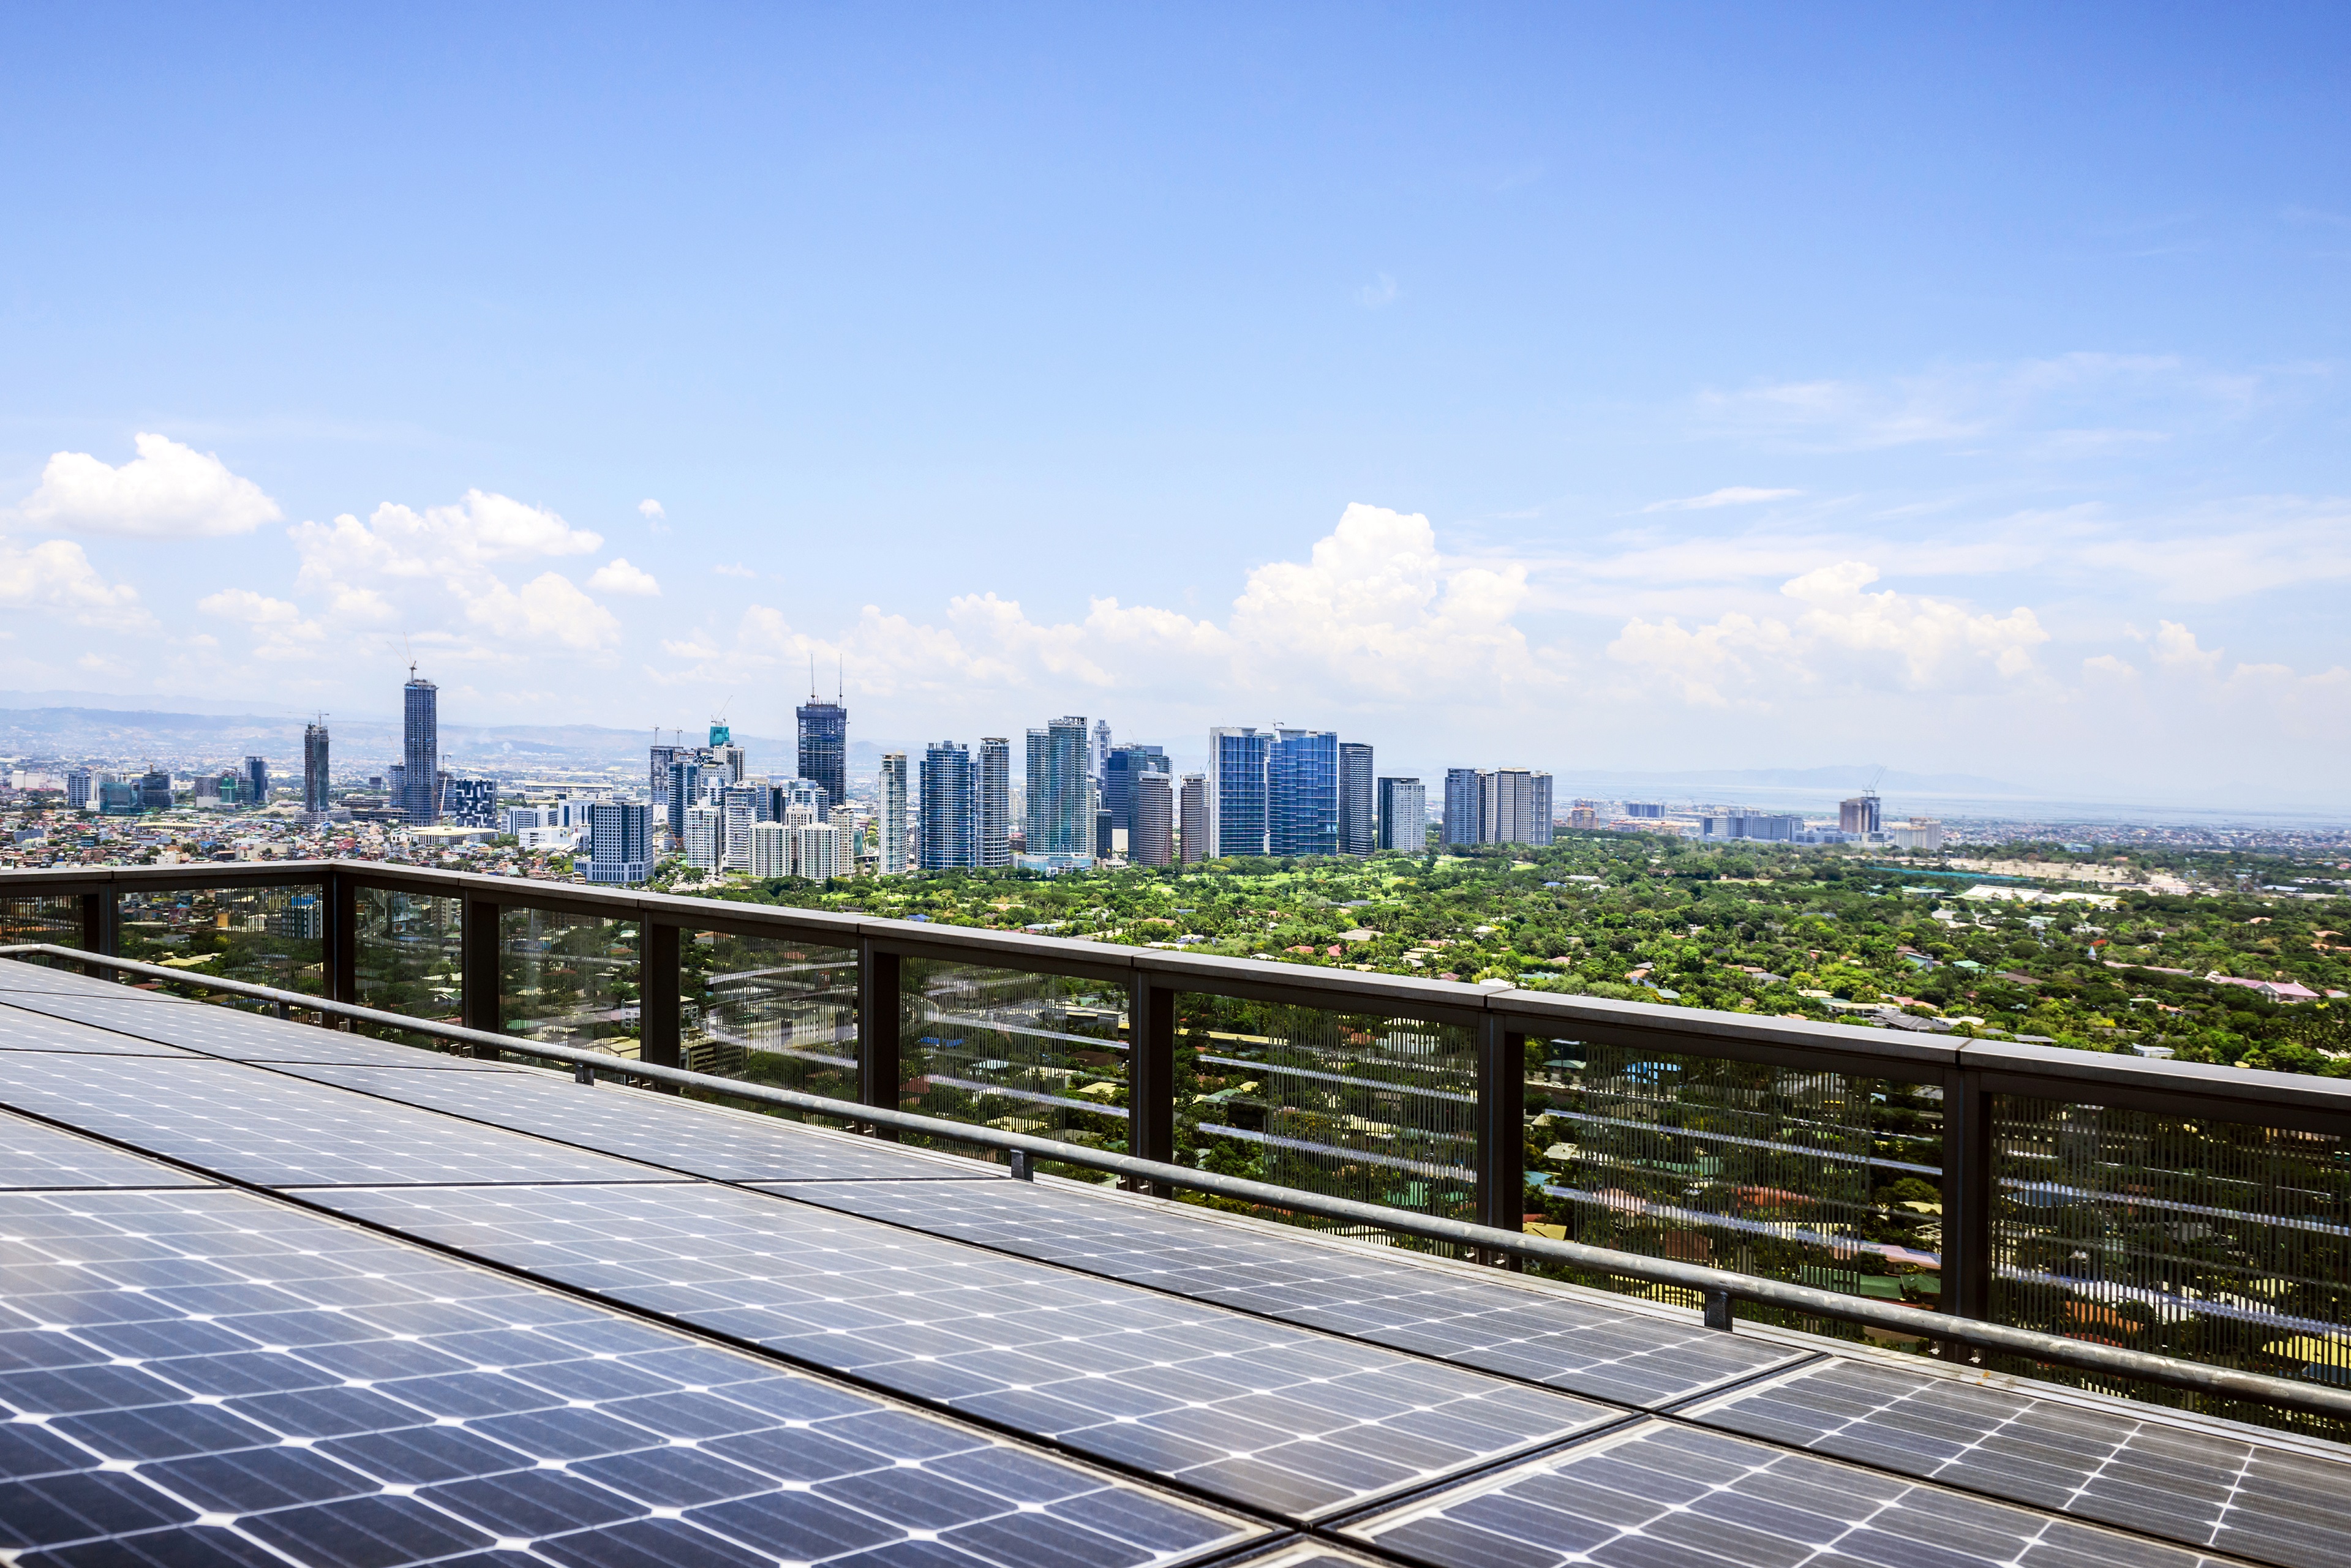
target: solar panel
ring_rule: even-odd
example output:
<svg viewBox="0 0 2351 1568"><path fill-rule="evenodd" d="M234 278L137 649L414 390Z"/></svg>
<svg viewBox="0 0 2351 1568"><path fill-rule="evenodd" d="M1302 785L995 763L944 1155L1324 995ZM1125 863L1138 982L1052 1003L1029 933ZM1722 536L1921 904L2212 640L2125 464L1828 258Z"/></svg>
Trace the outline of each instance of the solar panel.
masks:
<svg viewBox="0 0 2351 1568"><path fill-rule="evenodd" d="M336 1210L838 1371L1238 1502L1302 1520L1341 1510L1618 1418L1614 1408L1462 1369L726 1186L337 1189L313 1196Z"/></svg>
<svg viewBox="0 0 2351 1568"><path fill-rule="evenodd" d="M119 980L104 977L91 977L56 964L44 964L11 958L0 958L0 992L108 995L120 994L126 989Z"/></svg>
<svg viewBox="0 0 2351 1568"><path fill-rule="evenodd" d="M730 1563L820 1561L870 1552L894 1563L1061 1568L1070 1563L1171 1564L1246 1542L1262 1528L1153 1488L249 1194L204 1188L178 1193L0 1194L0 1249L10 1288L0 1304L0 1544L15 1562L393 1563L504 1551L503 1562Z"/></svg>
<svg viewBox="0 0 2351 1568"><path fill-rule="evenodd" d="M618 1181L662 1179L664 1172L227 1061L0 1051L0 1102L236 1179L266 1186L423 1181Z"/></svg>
<svg viewBox="0 0 2351 1568"><path fill-rule="evenodd" d="M975 1187L904 1184L882 1186L799 1185L775 1189L805 1201L1255 1312L1599 1398L1639 1406L1660 1406L1813 1354L1754 1338L1706 1330L1693 1316L1552 1291L1509 1277L1470 1278L1408 1253L1363 1250L1314 1239L1309 1231L1285 1237L1153 1201L1097 1196L1070 1184L1007 1182Z"/></svg>
<svg viewBox="0 0 2351 1568"><path fill-rule="evenodd" d="M1900 1568L2195 1568L2214 1559L2094 1526L1719 1433L1649 1420L1349 1526L1345 1532L1404 1556L1449 1568L1541 1568L1573 1563L1620 1564L1626 1568L1742 1568L1763 1564L1878 1564Z"/></svg>
<svg viewBox="0 0 2351 1568"><path fill-rule="evenodd" d="M111 1146L0 1111L0 1189L208 1186L204 1179Z"/></svg>
<svg viewBox="0 0 2351 1568"><path fill-rule="evenodd" d="M420 1073L409 1069L288 1066L295 1075L716 1179L743 1181L779 1178L865 1181L915 1178L1004 1179L1002 1167L700 1103L619 1086L589 1087L550 1073L524 1071L496 1075Z"/></svg>
<svg viewBox="0 0 2351 1568"><path fill-rule="evenodd" d="M2351 1528L2340 1500L2351 1495L2351 1462L2312 1450L2238 1437L2199 1424L2191 1429L2161 1415L1982 1385L1964 1378L1840 1358L1735 1391L1685 1413L1698 1422L2161 1536L2296 1568L2330 1568L2351 1562Z"/></svg>
<svg viewBox="0 0 2351 1568"><path fill-rule="evenodd" d="M192 1054L175 1047L10 1007L0 999L0 1051L17 1051L145 1056L185 1056Z"/></svg>
<svg viewBox="0 0 2351 1568"><path fill-rule="evenodd" d="M481 1071L510 1071L511 1066L367 1038L224 1006L178 1003L116 987L111 996L37 996L17 993L0 995L0 1008L69 1019L141 1040L160 1042L227 1059L266 1062L351 1063L409 1067L436 1067Z"/></svg>

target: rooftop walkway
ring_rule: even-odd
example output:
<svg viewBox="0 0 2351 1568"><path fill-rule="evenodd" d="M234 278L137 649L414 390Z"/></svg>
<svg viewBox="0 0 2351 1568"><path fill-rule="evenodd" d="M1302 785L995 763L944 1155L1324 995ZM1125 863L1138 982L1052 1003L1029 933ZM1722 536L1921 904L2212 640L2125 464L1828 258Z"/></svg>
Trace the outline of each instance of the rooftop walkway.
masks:
<svg viewBox="0 0 2351 1568"><path fill-rule="evenodd" d="M0 960L0 1561L19 1563L875 1563L899 1568L1199 1563L1692 1565L2337 1565L2351 1562L2351 1449L1777 1331L1707 1332L1691 1312L1068 1182L1015 1182L998 1166L524 1067L446 1056Z"/></svg>

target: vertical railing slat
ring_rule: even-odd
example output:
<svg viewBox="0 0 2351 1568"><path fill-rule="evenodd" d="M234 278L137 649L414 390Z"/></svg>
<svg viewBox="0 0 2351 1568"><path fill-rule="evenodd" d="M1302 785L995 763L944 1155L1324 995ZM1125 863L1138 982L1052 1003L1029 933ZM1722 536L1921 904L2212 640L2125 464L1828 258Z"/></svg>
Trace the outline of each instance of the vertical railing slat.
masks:
<svg viewBox="0 0 2351 1568"><path fill-rule="evenodd" d="M463 900L461 920L461 1015L464 1027L496 1033L503 1033L500 980L499 904L470 894ZM477 1045L473 1051L475 1057L496 1057L496 1048Z"/></svg>

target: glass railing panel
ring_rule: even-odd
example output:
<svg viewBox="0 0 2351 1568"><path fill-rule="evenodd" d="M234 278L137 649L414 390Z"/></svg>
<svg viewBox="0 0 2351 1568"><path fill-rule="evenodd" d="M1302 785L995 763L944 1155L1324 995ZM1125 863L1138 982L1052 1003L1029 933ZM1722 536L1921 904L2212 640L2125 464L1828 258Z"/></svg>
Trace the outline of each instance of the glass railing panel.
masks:
<svg viewBox="0 0 2351 1568"><path fill-rule="evenodd" d="M0 945L39 944L82 947L81 904L78 895L0 898Z"/></svg>
<svg viewBox="0 0 2351 1568"><path fill-rule="evenodd" d="M1476 1218L1476 1043L1467 1028L1380 1013L1356 1013L1187 993L1176 1000L1175 1139L1177 1161L1218 1173L1447 1218ZM1331 1221L1282 1214L1267 1216L1333 1229Z"/></svg>
<svg viewBox="0 0 2351 1568"><path fill-rule="evenodd" d="M1940 1086L1557 1039L1527 1041L1526 1226L1539 1234L1917 1306L1941 1302L1942 1113ZM1595 1276L1589 1282L1689 1307L1699 1304L1694 1292ZM1795 1322L1742 1302L1740 1315ZM1915 1337L1872 1335L1918 1349Z"/></svg>
<svg viewBox="0 0 2351 1568"><path fill-rule="evenodd" d="M684 1065L694 1071L852 1102L859 1096L858 958L855 951L791 940L688 930L680 936L681 1047ZM756 1104L753 1108L797 1118L798 1113Z"/></svg>
<svg viewBox="0 0 2351 1568"><path fill-rule="evenodd" d="M391 889L361 887L355 892L354 970L359 1005L452 1024L462 1022L462 900ZM462 1048L371 1026L355 1026L370 1035L454 1052Z"/></svg>
<svg viewBox="0 0 2351 1568"><path fill-rule="evenodd" d="M1998 1322L2213 1364L2351 1387L2351 1139L2337 1135L1999 1094L1993 1098L1992 1316ZM2286 1417L2266 1406L2203 1401L2208 1413L2273 1424ZM2032 1375L2095 1383L2090 1375L2035 1366ZM2187 1398L2116 1383L2114 1391L2180 1402Z"/></svg>
<svg viewBox="0 0 2351 1568"><path fill-rule="evenodd" d="M638 922L507 905L499 913L499 995L502 1031L536 1040L603 1051L633 1061L640 1051Z"/></svg>
<svg viewBox="0 0 2351 1568"><path fill-rule="evenodd" d="M901 965L901 1107L906 1111L1119 1152L1127 1151L1128 989L1123 984L910 957ZM1050 1167L1061 1173L1100 1181L1092 1173Z"/></svg>
<svg viewBox="0 0 2351 1568"><path fill-rule="evenodd" d="M314 995L324 995L323 957L324 901L317 884L122 892L120 897L120 956L185 970L194 975L237 980ZM186 994L230 1003L225 993L186 988Z"/></svg>

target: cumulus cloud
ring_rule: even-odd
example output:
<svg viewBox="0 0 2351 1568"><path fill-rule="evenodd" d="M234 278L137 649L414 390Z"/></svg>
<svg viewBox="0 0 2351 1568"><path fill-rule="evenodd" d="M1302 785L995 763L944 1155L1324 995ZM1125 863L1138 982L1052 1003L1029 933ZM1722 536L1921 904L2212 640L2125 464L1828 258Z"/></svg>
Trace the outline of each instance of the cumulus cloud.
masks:
<svg viewBox="0 0 2351 1568"><path fill-rule="evenodd" d="M714 574L742 579L756 579L758 574L756 570L741 562L716 564L712 569Z"/></svg>
<svg viewBox="0 0 2351 1568"><path fill-rule="evenodd" d="M504 567L594 552L604 542L597 533L573 528L551 510L476 489L453 504L417 509L387 501L365 521L347 513L328 525L307 521L287 531L300 559L297 589L323 599L337 621L360 629L440 630L456 634L454 651L472 657L503 643L513 655L549 642L573 651L599 651L619 641L618 619L559 573L546 570L516 590L499 573Z"/></svg>
<svg viewBox="0 0 2351 1568"><path fill-rule="evenodd" d="M324 638L323 627L317 620L305 618L297 605L243 588L223 590L196 601L199 612L245 623L255 637L255 656L274 661L313 658Z"/></svg>
<svg viewBox="0 0 2351 1568"><path fill-rule="evenodd" d="M216 455L200 453L160 434L141 432L134 439L138 456L117 468L87 453L57 452L46 463L39 486L19 505L25 517L40 526L147 538L198 538L236 536L282 517L280 507L254 483L232 473Z"/></svg>
<svg viewBox="0 0 2351 1568"><path fill-rule="evenodd" d="M637 510L645 520L650 530L657 535L668 533L665 510L659 500L648 497L638 503Z"/></svg>
<svg viewBox="0 0 2351 1568"><path fill-rule="evenodd" d="M1954 601L1893 591L1866 592L1880 574L1869 563L1845 561L1799 575L1782 585L1782 595L1807 607L1792 622L1735 612L1687 631L1672 616L1655 622L1635 616L1607 649L1612 661L1660 677L1686 702L1719 706L1737 696L1768 704L1823 682L1921 691L1966 687L1994 678L2013 679L2033 671L2033 649L2049 639L2032 609L2019 606L2003 616L1972 612Z"/></svg>
<svg viewBox="0 0 2351 1568"><path fill-rule="evenodd" d="M624 558L616 558L599 569L589 578L587 587L597 591L627 595L658 596L660 592L658 582L651 574L633 565Z"/></svg>
<svg viewBox="0 0 2351 1568"><path fill-rule="evenodd" d="M85 625L121 628L152 624L131 585L108 582L94 568L78 544L66 540L48 540L24 549L0 539L0 608L21 611L44 610L65 612Z"/></svg>
<svg viewBox="0 0 2351 1568"><path fill-rule="evenodd" d="M1698 496L1653 503L1642 508L1645 513L1710 509L1729 506L1748 505L1796 497L1803 493L1799 489L1728 486Z"/></svg>

